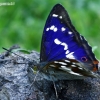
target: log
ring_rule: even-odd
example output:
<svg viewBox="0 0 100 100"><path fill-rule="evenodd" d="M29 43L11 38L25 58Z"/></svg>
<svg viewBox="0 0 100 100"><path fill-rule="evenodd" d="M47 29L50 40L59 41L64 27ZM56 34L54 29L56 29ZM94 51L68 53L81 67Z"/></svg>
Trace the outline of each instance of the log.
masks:
<svg viewBox="0 0 100 100"><path fill-rule="evenodd" d="M40 57L39 53L35 51L31 51L30 54L25 54L21 52L18 51L14 52L18 55L13 54L8 51L4 51L6 52L0 54L0 100L100 100L100 79L94 78L88 78L81 80L66 80L56 81L55 84L57 91L58 97L57 99L56 94L53 82L46 80L39 72L37 75L33 73L32 66L33 68L36 63L39 63L39 57ZM9 49L10 51L13 49ZM99 71L98 73L100 73ZM35 82L34 80L35 78ZM19 55L21 56L18 56Z"/></svg>

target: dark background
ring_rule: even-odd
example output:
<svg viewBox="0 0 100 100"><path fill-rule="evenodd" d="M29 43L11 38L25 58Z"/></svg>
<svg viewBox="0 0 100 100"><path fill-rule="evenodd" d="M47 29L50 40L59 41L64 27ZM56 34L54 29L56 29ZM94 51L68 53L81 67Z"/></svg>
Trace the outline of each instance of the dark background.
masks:
<svg viewBox="0 0 100 100"><path fill-rule="evenodd" d="M17 44L21 46L21 48L28 50L35 50L40 51L41 38L42 36L43 30L47 17L50 12L50 11L55 4L60 3L65 7L69 14L74 25L78 31L80 33L84 36L86 37L86 38L93 48L94 51L97 57L100 59L100 54L99 49L100 51L100 46L99 41L100 43L100 37L99 33L100 29L100 0L26 0L28 1L22 0L0 0L0 3L7 2L15 2L15 5L9 6L0 6L0 50L2 53L2 47L10 48L13 44Z"/></svg>

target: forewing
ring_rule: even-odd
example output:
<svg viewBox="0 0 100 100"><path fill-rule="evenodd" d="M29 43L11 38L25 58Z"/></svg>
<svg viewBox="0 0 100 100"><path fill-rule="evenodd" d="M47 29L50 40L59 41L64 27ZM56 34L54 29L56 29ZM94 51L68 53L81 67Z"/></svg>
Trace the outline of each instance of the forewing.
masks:
<svg viewBox="0 0 100 100"><path fill-rule="evenodd" d="M49 15L44 28L42 40L41 45L41 49L40 58L41 62L43 62L48 61L48 62L57 60L66 59L73 59L78 61L84 64L89 64L87 65L95 66L95 68L93 69L97 70L97 66L98 62L94 55L92 51L92 49L88 44L84 37L78 33L72 24L68 14L67 12L62 5L58 4L54 6Z"/></svg>

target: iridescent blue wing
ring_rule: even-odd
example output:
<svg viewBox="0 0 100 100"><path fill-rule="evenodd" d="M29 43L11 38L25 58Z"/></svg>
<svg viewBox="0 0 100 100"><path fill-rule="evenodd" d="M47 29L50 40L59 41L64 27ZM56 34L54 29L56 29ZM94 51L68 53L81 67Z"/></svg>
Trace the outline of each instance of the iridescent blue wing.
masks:
<svg viewBox="0 0 100 100"><path fill-rule="evenodd" d="M77 32L75 28L72 24L68 14L67 12L62 5L58 4L56 5L55 5L51 11L50 15L49 15L44 28L42 40L41 46L40 61L41 62L51 62L56 60L67 59L73 59L80 62L84 64L87 64L95 68L93 69L96 70L97 70L98 66L97 67L98 62L94 55L92 51L92 49L88 44L84 37Z"/></svg>

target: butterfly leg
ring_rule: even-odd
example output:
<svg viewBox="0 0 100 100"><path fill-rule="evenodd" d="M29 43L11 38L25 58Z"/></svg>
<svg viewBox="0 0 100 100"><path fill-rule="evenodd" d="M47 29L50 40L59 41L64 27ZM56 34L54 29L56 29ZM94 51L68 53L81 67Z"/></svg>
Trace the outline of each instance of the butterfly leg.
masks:
<svg viewBox="0 0 100 100"><path fill-rule="evenodd" d="M58 99L58 95L56 86L53 78L51 74L51 77L54 87L56 95L57 100Z"/></svg>

